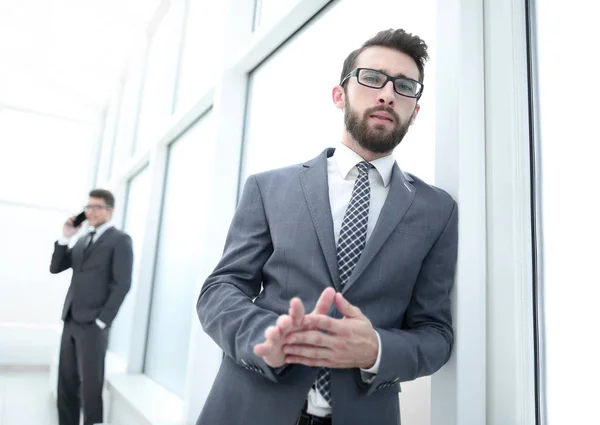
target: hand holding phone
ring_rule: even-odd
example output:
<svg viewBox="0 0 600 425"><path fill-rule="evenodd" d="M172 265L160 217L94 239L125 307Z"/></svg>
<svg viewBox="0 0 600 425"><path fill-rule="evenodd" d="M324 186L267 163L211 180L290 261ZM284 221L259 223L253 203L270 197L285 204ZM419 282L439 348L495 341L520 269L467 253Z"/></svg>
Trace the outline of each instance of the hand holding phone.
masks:
<svg viewBox="0 0 600 425"><path fill-rule="evenodd" d="M86 220L85 213L83 212L76 216L70 217L65 223L63 227L63 235L66 237L70 237L74 235L78 230L82 223Z"/></svg>
<svg viewBox="0 0 600 425"><path fill-rule="evenodd" d="M86 220L86 217L85 212L81 212L81 213L77 215L73 221L72 225L77 228L78 227Z"/></svg>

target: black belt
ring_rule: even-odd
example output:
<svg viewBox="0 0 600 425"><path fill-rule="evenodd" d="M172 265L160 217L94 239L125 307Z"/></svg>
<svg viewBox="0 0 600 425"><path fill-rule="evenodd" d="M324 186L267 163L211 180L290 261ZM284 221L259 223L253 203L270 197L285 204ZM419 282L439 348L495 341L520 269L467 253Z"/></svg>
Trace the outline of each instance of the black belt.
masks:
<svg viewBox="0 0 600 425"><path fill-rule="evenodd" d="M310 414L306 412L306 402L304 407L295 425L331 425L332 423L331 417L321 417Z"/></svg>

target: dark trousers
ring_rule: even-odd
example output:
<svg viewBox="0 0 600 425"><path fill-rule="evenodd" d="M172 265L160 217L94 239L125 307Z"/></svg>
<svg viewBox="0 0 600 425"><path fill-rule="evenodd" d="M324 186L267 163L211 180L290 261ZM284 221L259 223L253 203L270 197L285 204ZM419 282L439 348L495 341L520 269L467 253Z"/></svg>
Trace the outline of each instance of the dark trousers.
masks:
<svg viewBox="0 0 600 425"><path fill-rule="evenodd" d="M59 425L79 425L80 412L83 407L84 425L91 425L103 422L103 411L102 392L104 380L104 364L108 338L108 329L103 330L94 323L80 324L67 317L64 324L61 341L58 374L57 402Z"/></svg>

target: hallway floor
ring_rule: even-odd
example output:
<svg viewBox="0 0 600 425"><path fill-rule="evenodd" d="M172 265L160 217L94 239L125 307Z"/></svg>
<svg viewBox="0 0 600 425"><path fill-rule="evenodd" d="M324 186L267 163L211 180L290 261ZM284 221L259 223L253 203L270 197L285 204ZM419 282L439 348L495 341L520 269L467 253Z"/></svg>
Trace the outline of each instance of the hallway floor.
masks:
<svg viewBox="0 0 600 425"><path fill-rule="evenodd" d="M51 394L48 371L24 371L4 370L0 369L0 425L57 425L55 402Z"/></svg>

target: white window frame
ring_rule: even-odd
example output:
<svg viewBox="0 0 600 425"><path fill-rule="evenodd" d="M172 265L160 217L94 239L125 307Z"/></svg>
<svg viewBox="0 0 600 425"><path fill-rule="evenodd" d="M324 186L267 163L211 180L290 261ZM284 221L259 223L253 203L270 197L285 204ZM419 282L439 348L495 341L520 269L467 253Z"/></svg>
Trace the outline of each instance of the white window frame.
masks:
<svg viewBox="0 0 600 425"><path fill-rule="evenodd" d="M536 413L534 340L532 215L530 154L528 63L526 6L523 0L507 0L503 2L484 0L486 94L485 110L486 118L486 173L488 293L487 334L487 406L486 425L529 425L539 423Z"/></svg>

